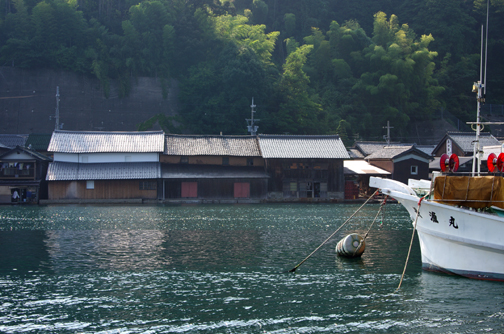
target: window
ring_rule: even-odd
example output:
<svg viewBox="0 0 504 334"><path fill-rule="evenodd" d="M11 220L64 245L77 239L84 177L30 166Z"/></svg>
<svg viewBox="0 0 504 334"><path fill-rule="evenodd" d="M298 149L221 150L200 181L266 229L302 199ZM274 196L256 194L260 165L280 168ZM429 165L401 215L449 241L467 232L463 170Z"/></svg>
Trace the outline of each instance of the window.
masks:
<svg viewBox="0 0 504 334"><path fill-rule="evenodd" d="M411 167L411 175L417 175L418 173L418 166L414 165L412 166Z"/></svg>
<svg viewBox="0 0 504 334"><path fill-rule="evenodd" d="M88 181L90 180L86 181L86 189L94 189L94 181Z"/></svg>
<svg viewBox="0 0 504 334"><path fill-rule="evenodd" d="M139 184L139 190L155 190L157 189L157 185L156 181L140 181Z"/></svg>

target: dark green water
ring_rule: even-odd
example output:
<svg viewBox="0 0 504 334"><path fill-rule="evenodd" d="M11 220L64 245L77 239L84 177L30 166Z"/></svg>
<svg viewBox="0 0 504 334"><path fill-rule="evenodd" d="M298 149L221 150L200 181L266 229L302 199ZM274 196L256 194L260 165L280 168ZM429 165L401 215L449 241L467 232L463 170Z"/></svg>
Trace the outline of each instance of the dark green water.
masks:
<svg viewBox="0 0 504 334"><path fill-rule="evenodd" d="M370 232L365 253L360 260L348 260L337 257L334 251L335 244L349 232L366 233L378 209L378 205L370 205L294 273L285 273L302 260L345 221L360 205L296 205L273 205L118 206L94 206L0 207L0 332L5 333L409 333L504 333L504 284L471 280L421 271L419 247L416 239L401 291L395 292L402 272L411 236L411 223L401 205L389 205L382 225L377 223Z"/></svg>

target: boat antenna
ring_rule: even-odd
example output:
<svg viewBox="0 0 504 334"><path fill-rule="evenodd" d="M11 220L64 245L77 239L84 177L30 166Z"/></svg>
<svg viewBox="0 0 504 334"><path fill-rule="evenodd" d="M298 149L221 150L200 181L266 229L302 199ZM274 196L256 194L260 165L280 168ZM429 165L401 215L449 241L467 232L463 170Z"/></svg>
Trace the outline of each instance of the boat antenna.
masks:
<svg viewBox="0 0 504 334"><path fill-rule="evenodd" d="M482 129L482 125L480 113L481 111L481 106L485 104L486 88L486 77L487 59L488 37L488 28L489 6L489 0L487 0L486 32L486 41L484 38L484 28L482 23L481 28L481 46L480 69L480 80L473 85L473 92L477 92L477 117L476 122L471 124L475 125L476 137L474 144L473 157L472 172L472 176L474 176L477 168L477 175L480 175L482 154L479 141L480 137L480 132ZM483 55L485 55L485 61L483 64Z"/></svg>
<svg viewBox="0 0 504 334"><path fill-rule="evenodd" d="M490 5L489 0L487 0L487 5L486 24L486 33L485 52L485 61L484 80L484 96L486 96L486 85L487 71L487 67L488 51L487 53L488 47L488 32L489 12L489 7Z"/></svg>

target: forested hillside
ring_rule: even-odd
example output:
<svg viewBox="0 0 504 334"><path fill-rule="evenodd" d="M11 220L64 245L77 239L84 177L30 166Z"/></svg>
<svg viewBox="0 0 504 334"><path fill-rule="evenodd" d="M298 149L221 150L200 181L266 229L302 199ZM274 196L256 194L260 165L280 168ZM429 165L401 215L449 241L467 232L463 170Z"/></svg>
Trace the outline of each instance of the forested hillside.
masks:
<svg viewBox="0 0 504 334"><path fill-rule="evenodd" d="M481 24L485 22L487 0L233 0L3 0L0 25L0 65L30 69L49 68L77 72L98 78L107 97L113 80L119 83L121 96L128 96L132 82L141 75L160 78L163 95L167 94L171 77L180 81L179 103L181 131L206 134L246 134L245 119L249 117L251 100L254 96L261 133L318 134L339 134L344 138L378 139L382 137L384 124L389 120L398 137L407 138L414 123L431 119L444 109L465 121L474 119L476 107L475 94L471 92L472 83L479 79ZM504 0L490 0L490 10L487 103L504 104L504 64L501 60L504 50ZM160 116L157 120L166 125L171 120Z"/></svg>

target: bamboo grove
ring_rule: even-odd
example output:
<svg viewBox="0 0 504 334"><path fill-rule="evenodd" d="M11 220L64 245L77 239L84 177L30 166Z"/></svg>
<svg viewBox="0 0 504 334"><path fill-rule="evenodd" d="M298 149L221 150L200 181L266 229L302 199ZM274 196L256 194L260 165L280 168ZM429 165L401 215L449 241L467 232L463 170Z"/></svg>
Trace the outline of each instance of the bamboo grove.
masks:
<svg viewBox="0 0 504 334"><path fill-rule="evenodd" d="M380 139L384 126L389 120L399 136L406 138L416 122L428 121L441 110L447 110L463 120L472 120L475 107L471 86L479 77L480 27L486 16L486 0L352 0L150 0L3 0L0 24L0 65L31 69L42 68L70 71L96 77L108 98L112 82L118 84L120 97L127 97L135 79L143 76L158 77L165 99L172 77L179 82L179 114L176 131L206 134L246 134L245 118L249 117L251 98L255 98L261 133L318 134L339 134L348 144L351 138ZM488 77L490 87L487 99L496 104L504 104L504 64L500 59L504 51L504 0L491 0L490 15ZM159 115L160 124L174 132L172 120Z"/></svg>

